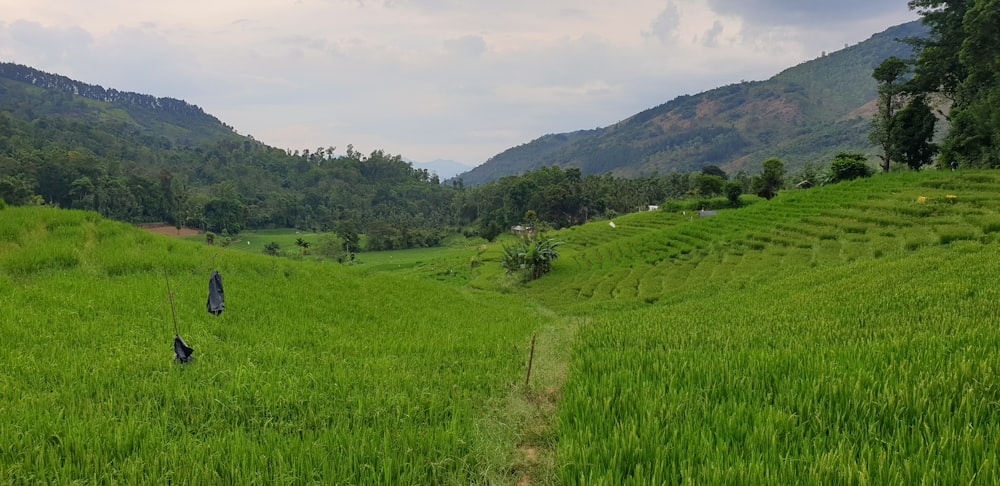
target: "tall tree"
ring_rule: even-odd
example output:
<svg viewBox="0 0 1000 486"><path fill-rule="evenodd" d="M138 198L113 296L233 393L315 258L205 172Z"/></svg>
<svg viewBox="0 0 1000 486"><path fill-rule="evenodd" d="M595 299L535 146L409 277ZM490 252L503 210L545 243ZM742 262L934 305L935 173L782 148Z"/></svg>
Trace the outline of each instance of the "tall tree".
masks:
<svg viewBox="0 0 1000 486"><path fill-rule="evenodd" d="M904 93L904 77L909 70L906 62L894 56L882 62L874 71L872 76L878 82L878 90L877 111L872 121L872 128L869 134L869 140L882 149L880 166L883 172L889 172L891 162L897 159L898 149L895 142L897 137L896 114L902 106L902 100Z"/></svg>
<svg viewBox="0 0 1000 486"><path fill-rule="evenodd" d="M915 84L923 92L934 92L942 94L954 101L959 84L965 77L965 69L959 58L959 52L965 39L964 16L972 2L968 0L909 0L908 5L911 10L916 10L922 17L922 22L930 28L930 35L926 38L908 40L920 50L915 62Z"/></svg>
<svg viewBox="0 0 1000 486"><path fill-rule="evenodd" d="M946 158L961 161L968 165L981 165L991 167L1000 167L1000 115L996 112L1000 102L1000 0L977 0L964 16L964 29L966 36L959 54L959 60L965 68L965 77L959 85L958 100L952 109L953 127L945 141Z"/></svg>
<svg viewBox="0 0 1000 486"><path fill-rule="evenodd" d="M948 116L951 126L941 146L941 159L943 163L980 166L1000 167L1000 118L995 107L1000 105L1000 12L1000 0L911 0L908 5L922 15L924 23L931 28L929 39L913 42L920 50L916 60L913 90L918 93L940 95L951 101Z"/></svg>
<svg viewBox="0 0 1000 486"><path fill-rule="evenodd" d="M896 153L900 161L904 163L912 170L918 170L923 166L929 164L938 150L937 146L932 142L935 130L936 118L923 95L917 95L895 116L892 146L896 147Z"/></svg>

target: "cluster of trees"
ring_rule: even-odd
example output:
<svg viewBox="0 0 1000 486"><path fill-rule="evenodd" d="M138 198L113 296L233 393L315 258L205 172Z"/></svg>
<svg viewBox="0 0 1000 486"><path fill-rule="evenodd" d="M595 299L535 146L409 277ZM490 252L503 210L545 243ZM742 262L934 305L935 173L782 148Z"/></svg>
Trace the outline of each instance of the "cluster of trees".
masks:
<svg viewBox="0 0 1000 486"><path fill-rule="evenodd" d="M608 175L590 175L582 178L580 169L551 166L516 176L509 176L475 187L468 187L455 195L452 204L455 226L476 226L480 235L490 240L515 225L543 222L554 229L580 224L592 219L634 212L669 199L680 199L695 189L696 174L673 174L662 177L655 176L632 179L619 178ZM532 217L525 219L530 210Z"/></svg>
<svg viewBox="0 0 1000 486"><path fill-rule="evenodd" d="M319 231L345 231L379 233L380 228L392 228L374 244L386 248L434 245L440 238L440 231L451 223L450 200L458 189L440 184L437 177L395 156L377 150L366 156L349 146L346 155L334 155L334 147L290 152L270 147L249 138L238 140L223 139L193 147L179 146L112 122L77 121L60 116L44 116L28 121L0 112L0 198L13 205L46 203L60 207L93 210L113 219L134 223L159 221L231 235L247 228L291 227Z"/></svg>
<svg viewBox="0 0 1000 486"><path fill-rule="evenodd" d="M764 161L762 173L752 176L742 171L731 176L717 166L707 165L698 172L668 174L629 179L605 175L589 175L583 178L579 169L554 166L540 169L517 176L510 176L476 187L466 188L453 196L452 207L455 227L475 227L479 235L490 240L517 224L556 229L584 223L592 219L601 219L643 210L670 200L693 199L703 200L725 197L731 206L738 206L740 195L751 193L769 199L787 184L786 171L782 160L771 158Z"/></svg>
<svg viewBox="0 0 1000 486"><path fill-rule="evenodd" d="M996 108L1000 103L1000 39L1000 0L910 0L908 5L922 16L923 23L930 28L930 37L910 40L919 49L916 58L907 61L891 56L872 73L879 85L879 106L870 139L882 149L882 170L888 171L891 162L901 162L914 169L930 163L935 154L940 153L940 161L947 166L1000 167L1000 116ZM945 116L950 126L940 145L933 143L936 120L935 109Z"/></svg>

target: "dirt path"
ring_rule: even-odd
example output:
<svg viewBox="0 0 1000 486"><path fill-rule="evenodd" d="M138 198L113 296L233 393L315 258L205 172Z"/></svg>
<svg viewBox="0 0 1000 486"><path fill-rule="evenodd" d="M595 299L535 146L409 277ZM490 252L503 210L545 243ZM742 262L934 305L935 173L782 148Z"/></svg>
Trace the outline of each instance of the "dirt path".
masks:
<svg viewBox="0 0 1000 486"><path fill-rule="evenodd" d="M584 322L579 318L560 318L537 333L530 381L526 387L523 382L512 397L510 407L522 428L517 446L517 453L512 466L512 472L518 486L523 486L558 483L556 464L557 424L558 405L562 395L562 388L568 376L573 341L577 330Z"/></svg>
<svg viewBox="0 0 1000 486"><path fill-rule="evenodd" d="M194 236L202 233L201 231L189 228L182 228L178 230L175 226L161 223L150 223L139 225L140 228L150 232L170 236L183 237Z"/></svg>

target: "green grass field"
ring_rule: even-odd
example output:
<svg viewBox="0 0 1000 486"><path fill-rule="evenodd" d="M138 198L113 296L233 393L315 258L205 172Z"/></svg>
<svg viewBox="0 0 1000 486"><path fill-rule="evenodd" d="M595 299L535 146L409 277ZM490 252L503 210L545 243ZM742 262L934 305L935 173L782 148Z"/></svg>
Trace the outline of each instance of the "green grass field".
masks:
<svg viewBox="0 0 1000 486"><path fill-rule="evenodd" d="M524 286L514 284L498 269L499 244L458 243L444 248L361 254L359 265L269 257L243 247L224 249L150 234L82 212L13 207L0 211L0 332L6 343L0 358L0 483L66 483L581 484L993 483L1000 479L1000 385L1000 335L995 326L1000 290L993 282L1000 267L1000 172L926 173L896 174L796 192L703 219L688 212L643 212L550 234L565 243L550 275ZM194 364L171 363L173 328L163 271L175 288L180 333L196 350ZM218 319L203 310L211 270L224 275L227 309ZM534 333L538 338L531 385L524 387L528 346ZM294 238L286 231L252 238Z"/></svg>
<svg viewBox="0 0 1000 486"><path fill-rule="evenodd" d="M510 297L442 287L435 282L383 274L364 275L344 268L247 254L151 235L86 213L45 209L7 208L0 219L0 301L5 314L0 329L7 345L0 361L0 483L91 482L217 484L330 482L425 484L487 482L508 476L518 434L497 426L515 383L522 377L529 334L551 320ZM180 334L196 350L194 363L182 366L172 363L173 328L163 270L174 284ZM223 274L227 308L217 319L205 311L208 276L213 269Z"/></svg>

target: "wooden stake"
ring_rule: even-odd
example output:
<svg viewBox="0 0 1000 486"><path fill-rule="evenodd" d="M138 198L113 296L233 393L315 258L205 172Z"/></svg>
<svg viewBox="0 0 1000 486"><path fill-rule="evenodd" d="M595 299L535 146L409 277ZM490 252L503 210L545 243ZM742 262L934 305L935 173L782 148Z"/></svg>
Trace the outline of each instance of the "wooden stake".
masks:
<svg viewBox="0 0 1000 486"><path fill-rule="evenodd" d="M172 291L170 287L169 280L166 269L164 267L164 274L168 291L168 295L171 309L172 313L173 321L175 332L175 336L179 336L178 328L177 323L176 314Z"/></svg>
<svg viewBox="0 0 1000 486"><path fill-rule="evenodd" d="M532 366L536 335L536 333L533 333L531 343L529 355L529 359L526 376L525 385L527 387L529 383Z"/></svg>

